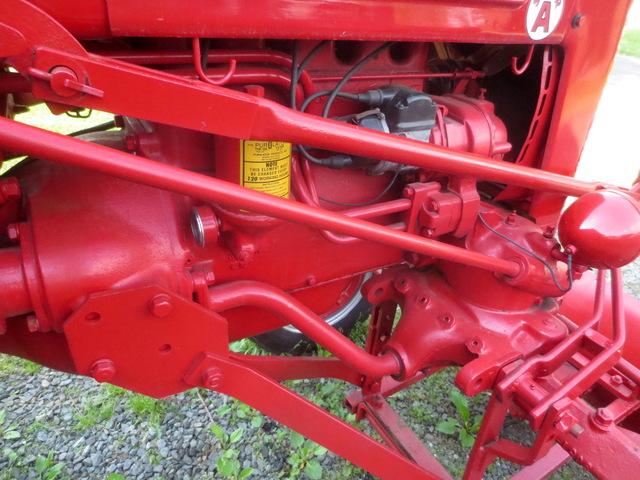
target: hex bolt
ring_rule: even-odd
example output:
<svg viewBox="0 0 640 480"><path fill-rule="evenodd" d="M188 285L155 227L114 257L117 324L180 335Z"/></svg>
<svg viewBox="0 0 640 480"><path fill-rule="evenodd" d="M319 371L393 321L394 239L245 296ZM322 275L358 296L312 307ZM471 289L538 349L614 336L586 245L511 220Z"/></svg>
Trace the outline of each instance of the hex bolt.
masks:
<svg viewBox="0 0 640 480"><path fill-rule="evenodd" d="M29 332L34 333L39 331L40 329L39 321L35 315L31 315L26 318L26 319Z"/></svg>
<svg viewBox="0 0 640 480"><path fill-rule="evenodd" d="M116 373L115 365L113 361L109 359L101 359L96 361L91 365L90 370L90 374L92 378L99 382L107 382L111 380L115 377Z"/></svg>
<svg viewBox="0 0 640 480"><path fill-rule="evenodd" d="M551 226L547 226L543 234L544 237L550 239L554 237L555 233L555 227Z"/></svg>
<svg viewBox="0 0 640 480"><path fill-rule="evenodd" d="M615 385L622 385L623 383L623 378L619 375L613 375L611 378L611 383L613 383Z"/></svg>
<svg viewBox="0 0 640 480"><path fill-rule="evenodd" d="M149 302L149 309L152 314L157 317L161 318L165 317L170 314L173 308L172 302L170 296L165 294L156 294Z"/></svg>
<svg viewBox="0 0 640 480"><path fill-rule="evenodd" d="M7 227L7 235L11 241L16 242L20 241L20 230L18 224L9 224Z"/></svg>
<svg viewBox="0 0 640 480"><path fill-rule="evenodd" d="M407 198L412 199L415 195L415 189L411 187L405 187L402 193L405 198Z"/></svg>
<svg viewBox="0 0 640 480"><path fill-rule="evenodd" d="M602 429L608 429L614 422L614 418L613 414L609 409L605 408L598 408L591 418L595 426L596 426Z"/></svg>
<svg viewBox="0 0 640 480"><path fill-rule="evenodd" d="M205 388L211 389L213 390L219 387L221 383L223 377L222 372L218 367L212 367L205 370L202 374L202 380Z"/></svg>
<svg viewBox="0 0 640 480"><path fill-rule="evenodd" d="M139 145L137 136L133 135L125 135L124 140L126 149L131 152L136 151Z"/></svg>
<svg viewBox="0 0 640 480"><path fill-rule="evenodd" d="M515 211L511 211L506 218L504 223L511 226L515 224L516 222L517 214Z"/></svg>
<svg viewBox="0 0 640 480"><path fill-rule="evenodd" d="M8 202L11 200L20 198L21 192L19 184L17 178L13 177L8 178L0 180L0 204Z"/></svg>

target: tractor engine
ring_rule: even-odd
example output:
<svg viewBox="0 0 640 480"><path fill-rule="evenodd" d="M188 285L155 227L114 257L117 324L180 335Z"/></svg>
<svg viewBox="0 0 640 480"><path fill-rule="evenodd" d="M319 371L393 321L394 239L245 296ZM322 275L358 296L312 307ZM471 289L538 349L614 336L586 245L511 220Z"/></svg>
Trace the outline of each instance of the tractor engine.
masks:
<svg viewBox="0 0 640 480"><path fill-rule="evenodd" d="M506 0L329 2L221 0L219 4L99 0L74 5L65 0L4 0L0 7L0 161L0 350L67 372L85 375L160 399L198 386L233 395L383 478L452 478L406 429L385 398L448 366L460 367L454 383L467 396L493 391L464 478L479 479L496 456L530 467L521 478L541 478L571 456L601 478L609 478L610 459L597 457L603 445L617 452L614 471L631 479L640 465L633 412L639 407L640 352L630 331L640 319L639 302L622 293L620 268L640 256L640 190L572 178L616 47L610 33L620 32L628 3ZM369 419L387 447L291 392L282 381L322 377L341 379L357 387L345 404L360 420ZM64 135L22 123L20 114L43 102L54 115L83 115L94 110L112 114L112 120ZM527 420L538 436L530 447L500 438L507 415ZM231 352L229 343L249 337L272 355L247 355ZM358 321L368 318L369 330L364 349L346 336ZM307 357L318 344L332 357ZM577 199L564 211L566 197Z"/></svg>

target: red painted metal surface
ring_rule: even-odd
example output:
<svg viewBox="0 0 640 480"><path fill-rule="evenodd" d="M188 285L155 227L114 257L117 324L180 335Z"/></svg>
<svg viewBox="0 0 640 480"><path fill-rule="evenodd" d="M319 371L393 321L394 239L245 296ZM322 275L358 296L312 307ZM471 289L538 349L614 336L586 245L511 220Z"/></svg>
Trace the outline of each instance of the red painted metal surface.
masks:
<svg viewBox="0 0 640 480"><path fill-rule="evenodd" d="M301 0L192 2L93 0L78 5L67 0L6 0L0 4L0 157L33 156L0 178L0 350L157 397L200 386L235 396L382 478L451 478L385 399L449 365L460 366L455 383L466 395L494 391L463 478L478 479L497 456L527 466L516 478L544 478L571 457L601 478L632 478L640 463L638 435L632 414L640 407L639 303L621 292L620 268L640 253L638 192L572 178L615 51L629 1L510 0L424 1L305 1ZM43 100L55 114L81 107L113 112L122 130L67 137L14 121L14 111ZM358 389L347 398L348 408L376 429L386 446L289 391L279 381L323 377L342 379ZM249 356L229 352L230 341L269 332L289 324L333 354L332 358ZM362 277L373 273L361 291L373 305L366 346L362 349L324 321L350 304ZM537 436L530 448L499 438L507 414L526 419ZM244 187L246 170L255 178L245 184L278 181L287 199ZM604 285L605 268L613 268L611 293ZM581 197L562 215L562 205L567 196ZM585 268L600 268L597 286ZM325 107L338 117L322 118ZM308 100L307 113L296 110Z"/></svg>

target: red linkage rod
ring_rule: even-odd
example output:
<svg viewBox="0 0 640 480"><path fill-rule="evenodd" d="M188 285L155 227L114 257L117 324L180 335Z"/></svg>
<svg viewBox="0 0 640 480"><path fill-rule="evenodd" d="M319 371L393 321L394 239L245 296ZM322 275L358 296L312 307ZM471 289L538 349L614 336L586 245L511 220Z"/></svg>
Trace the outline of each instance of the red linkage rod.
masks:
<svg viewBox="0 0 640 480"><path fill-rule="evenodd" d="M343 335L321 319L308 308L280 290L270 285L252 281L238 281L209 289L209 304L211 309L217 312L248 305L263 308L279 315L317 343L322 346L356 370L363 374L379 377L400 373L400 362L394 353L388 352L380 356L374 356L359 348Z"/></svg>
<svg viewBox="0 0 640 480"><path fill-rule="evenodd" d="M190 196L209 201L244 209L321 229L325 229L429 256L498 272L512 277L518 275L520 267L516 262L492 257L436 241L397 231L361 220L255 191L220 180L105 147L37 128L4 118L0 118L0 144L6 149L65 164L97 171L123 179Z"/></svg>
<svg viewBox="0 0 640 480"><path fill-rule="evenodd" d="M325 149L404 164L451 174L477 178L570 196L579 196L597 189L602 185L596 182L588 182L541 170L517 165L463 152L456 151L432 144L375 131L370 129L310 115L289 109L264 99L258 99L257 117L250 138L258 140L284 140L296 144L313 146Z"/></svg>
<svg viewBox="0 0 640 480"><path fill-rule="evenodd" d="M450 174L466 176L571 196L579 196L601 188L601 183L583 181L546 171L499 161L426 143L295 111L269 100L201 82L188 81L165 73L126 64L102 57L87 58L40 47L35 57L36 70L41 69L48 71L52 65L61 65L73 61L84 68L93 88L105 92L127 92L102 96L64 97L65 103L149 120L236 138L273 141L277 140L424 168ZM148 91L164 91L163 109L149 103ZM39 88L36 94L46 100L60 102L61 98L46 88ZM174 112L184 110L189 107L189 115L175 115Z"/></svg>

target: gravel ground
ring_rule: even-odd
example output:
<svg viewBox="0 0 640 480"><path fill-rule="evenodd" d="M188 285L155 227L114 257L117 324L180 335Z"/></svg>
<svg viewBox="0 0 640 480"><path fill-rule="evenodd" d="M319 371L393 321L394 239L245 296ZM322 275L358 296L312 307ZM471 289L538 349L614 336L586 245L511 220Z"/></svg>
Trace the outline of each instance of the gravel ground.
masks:
<svg viewBox="0 0 640 480"><path fill-rule="evenodd" d="M226 454L237 461L237 471L247 468L254 469L249 479L314 478L309 464L321 468L321 479L367 479L373 477L331 453L299 446L301 439L288 430L237 401L213 392L193 390L161 401L157 401L82 377L67 375L3 355L0 359L0 411L6 411L6 420L0 422L0 479L50 479L67 477L73 479L198 479L229 478L216 473L217 460ZM443 435L434 426L450 417L460 418L449 398L453 374L444 372L400 393L392 401L396 409L407 418L416 432L456 477L461 475L469 450L461 446L458 437ZM292 388L338 412L342 396L349 388L338 382L324 381L292 382ZM625 268L626 289L640 298L640 262ZM518 470L507 462L496 462L485 478L492 479L506 478ZM592 478L574 463L555 475L558 479ZM531 438L530 430L514 421L509 426L511 435L523 443ZM483 412L488 396L480 395L470 400L471 415ZM348 419L343 410L341 416Z"/></svg>

